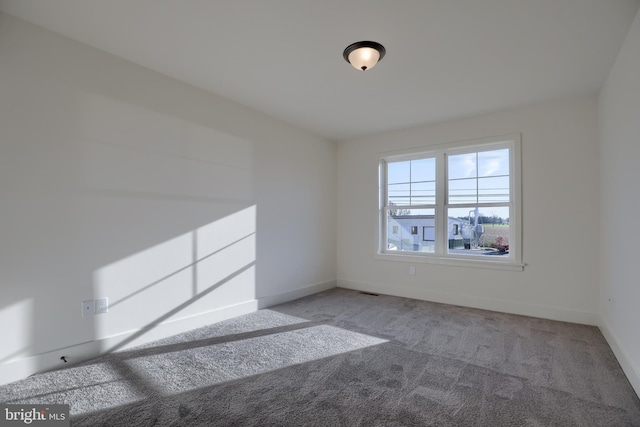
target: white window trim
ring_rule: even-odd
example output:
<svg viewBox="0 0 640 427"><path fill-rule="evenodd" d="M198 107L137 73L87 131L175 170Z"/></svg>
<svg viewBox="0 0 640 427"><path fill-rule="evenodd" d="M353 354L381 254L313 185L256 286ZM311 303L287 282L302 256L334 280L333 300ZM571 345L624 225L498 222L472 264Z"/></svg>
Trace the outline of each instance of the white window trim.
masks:
<svg viewBox="0 0 640 427"><path fill-rule="evenodd" d="M522 256L522 192L521 133L457 142L438 145L421 147L398 151L379 153L379 187L378 228L376 232L378 242L375 259L390 261L447 265L469 267L522 271L524 267ZM492 257L480 258L463 255L447 254L445 233L447 228L445 224L448 220L445 216L446 205L444 200L446 192L446 155L486 150L493 148L510 148L510 183L512 195L510 221L510 249L508 258L496 259ZM385 212L386 190L386 166L388 161L409 160L423 158L430 156L436 156L436 205L423 206L436 209L436 253L397 252L387 250L387 226ZM492 203L482 203L484 207ZM503 205L506 203L495 203L495 205Z"/></svg>

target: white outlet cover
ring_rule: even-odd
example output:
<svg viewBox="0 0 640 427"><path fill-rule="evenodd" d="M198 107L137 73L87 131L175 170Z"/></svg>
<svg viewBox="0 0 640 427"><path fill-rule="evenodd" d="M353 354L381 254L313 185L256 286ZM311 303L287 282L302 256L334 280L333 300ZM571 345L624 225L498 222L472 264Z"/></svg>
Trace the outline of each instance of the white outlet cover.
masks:
<svg viewBox="0 0 640 427"><path fill-rule="evenodd" d="M100 314L109 312L108 311L108 298L100 298L95 300L95 314Z"/></svg>
<svg viewBox="0 0 640 427"><path fill-rule="evenodd" d="M94 316L95 312L95 308L94 301L92 300L86 300L81 302L81 313L82 317Z"/></svg>

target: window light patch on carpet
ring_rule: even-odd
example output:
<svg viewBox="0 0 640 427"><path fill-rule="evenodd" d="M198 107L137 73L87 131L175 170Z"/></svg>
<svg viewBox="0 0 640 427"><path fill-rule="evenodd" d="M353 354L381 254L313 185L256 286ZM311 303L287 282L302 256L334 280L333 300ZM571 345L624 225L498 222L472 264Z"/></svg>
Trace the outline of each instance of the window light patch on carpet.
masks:
<svg viewBox="0 0 640 427"><path fill-rule="evenodd" d="M302 363L385 343L385 340L327 325L319 325L301 329L237 341L131 359L124 361L131 370L151 384L155 390L165 395L174 394L271 371Z"/></svg>

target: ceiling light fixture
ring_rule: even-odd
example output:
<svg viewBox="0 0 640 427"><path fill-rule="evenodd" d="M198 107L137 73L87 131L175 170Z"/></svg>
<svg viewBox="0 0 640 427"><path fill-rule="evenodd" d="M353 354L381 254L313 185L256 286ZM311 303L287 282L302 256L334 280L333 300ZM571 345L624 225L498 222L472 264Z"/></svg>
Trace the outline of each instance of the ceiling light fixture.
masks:
<svg viewBox="0 0 640 427"><path fill-rule="evenodd" d="M344 50L343 55L344 59L348 62L355 68L359 70L365 71L372 68L384 57L386 50L381 44L371 41L360 41L350 45Z"/></svg>

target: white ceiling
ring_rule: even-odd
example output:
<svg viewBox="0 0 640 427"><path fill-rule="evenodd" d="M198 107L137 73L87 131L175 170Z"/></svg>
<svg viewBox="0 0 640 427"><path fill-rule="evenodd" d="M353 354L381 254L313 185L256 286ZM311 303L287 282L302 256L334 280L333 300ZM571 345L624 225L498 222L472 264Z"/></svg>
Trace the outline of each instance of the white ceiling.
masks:
<svg viewBox="0 0 640 427"><path fill-rule="evenodd" d="M253 108L271 116L330 139L337 140L479 114L565 96L597 93L614 61L639 5L639 0L189 0L0 0L0 10ZM373 70L358 72L342 59L342 50L348 45L359 40L375 40L387 48L387 55Z"/></svg>

